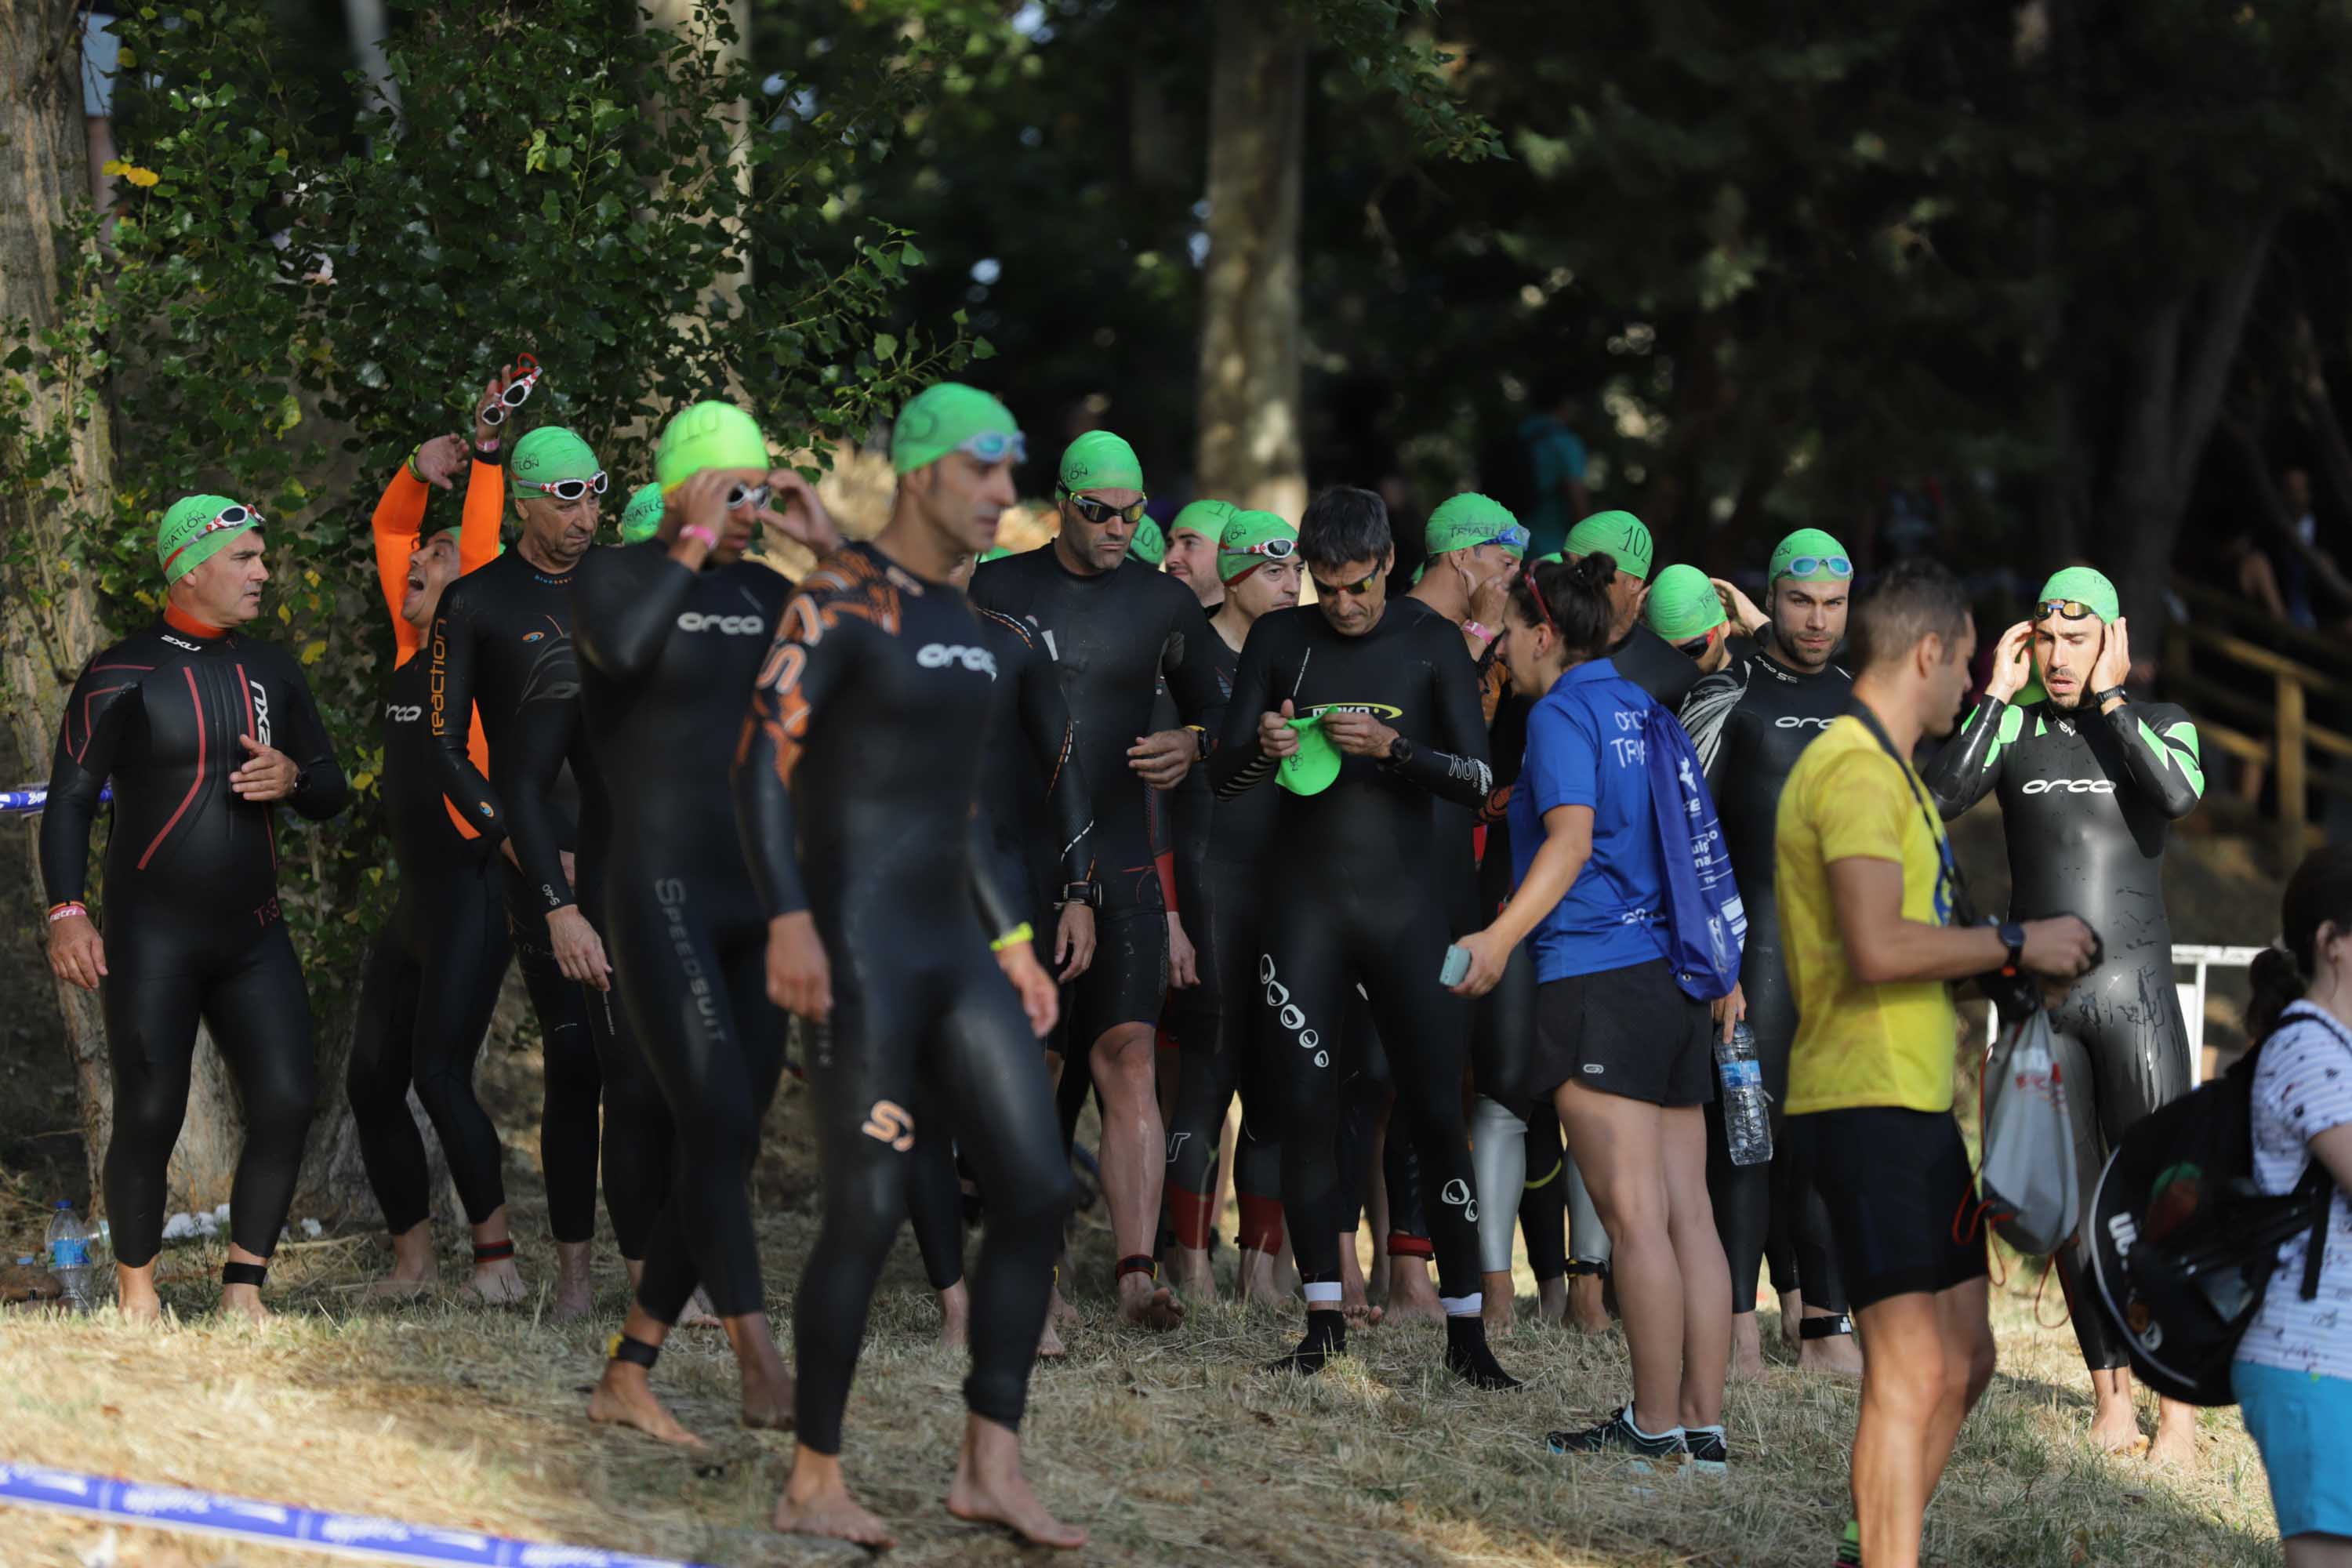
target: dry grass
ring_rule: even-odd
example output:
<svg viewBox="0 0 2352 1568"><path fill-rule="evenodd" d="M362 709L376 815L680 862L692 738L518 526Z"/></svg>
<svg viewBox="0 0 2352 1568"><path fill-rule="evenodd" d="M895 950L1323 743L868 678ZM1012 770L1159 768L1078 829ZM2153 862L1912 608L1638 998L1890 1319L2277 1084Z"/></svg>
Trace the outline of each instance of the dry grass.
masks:
<svg viewBox="0 0 2352 1568"><path fill-rule="evenodd" d="M1443 1342L1434 1326L1393 1328L1357 1336L1357 1359L1311 1383L1255 1373L1297 1332L1297 1316L1208 1307L1164 1340L1108 1329L1099 1295L1066 1363L1040 1369L1027 1430L1033 1470L1048 1502L1095 1533L1082 1561L1099 1563L1818 1564L1843 1521L1852 1388L1803 1378L1784 1363L1730 1396L1736 1468L1727 1484L1654 1479L1549 1458L1538 1440L1546 1427L1601 1415L1626 1388L1622 1343L1524 1325L1498 1349L1531 1386L1515 1396L1477 1395L1434 1370ZM184 1323L152 1332L110 1320L13 1320L0 1334L0 1456L250 1495L733 1565L852 1562L849 1549L784 1541L764 1526L790 1457L789 1438L731 1425L732 1367L715 1334L683 1335L657 1374L683 1419L713 1440L693 1458L583 1422L584 1395L625 1298L610 1253L594 1324L559 1328L530 1310L484 1312L441 1301L388 1308L362 1304L357 1287L384 1259L374 1238L353 1237L284 1251L273 1274L279 1321L257 1335L205 1315L215 1258L173 1253L167 1291ZM2257 1564L2277 1553L2258 1461L2232 1411L2208 1415L2202 1473L2178 1480L2085 1450L2086 1392L2069 1331L2035 1326L2029 1277L2001 1293L2002 1377L1967 1430L1930 1521L1930 1561L1956 1564ZM960 1362L931 1344L936 1318L908 1245L883 1285L851 1413L849 1458L870 1502L901 1527L905 1564L1030 1561L1002 1538L956 1524L938 1506L960 1429ZM167 1568L294 1561L274 1553L0 1510L0 1566ZM789 1335L791 1285L814 1222L803 1209L778 1203L764 1225L777 1331ZM1089 1224L1079 1239L1082 1275L1107 1273L1108 1237ZM762 1189L798 1188L798 1160L779 1160ZM779 1153L801 1145L790 1097L777 1125ZM544 1248L532 1249L525 1271L545 1277Z"/></svg>

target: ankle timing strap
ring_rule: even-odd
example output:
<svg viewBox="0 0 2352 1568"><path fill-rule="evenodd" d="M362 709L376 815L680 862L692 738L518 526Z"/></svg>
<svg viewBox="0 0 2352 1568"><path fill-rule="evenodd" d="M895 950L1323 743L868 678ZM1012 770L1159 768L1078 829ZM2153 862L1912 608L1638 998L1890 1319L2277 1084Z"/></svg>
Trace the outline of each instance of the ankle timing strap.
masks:
<svg viewBox="0 0 2352 1568"><path fill-rule="evenodd" d="M259 1289L266 1281L267 1265L229 1261L223 1265L222 1280L224 1285L247 1285Z"/></svg>
<svg viewBox="0 0 2352 1568"><path fill-rule="evenodd" d="M516 1254L516 1244L510 1238L500 1242L475 1245L472 1248L473 1260L478 1264L513 1258Z"/></svg>
<svg viewBox="0 0 2352 1568"><path fill-rule="evenodd" d="M660 1347L617 1331L607 1341L607 1360L629 1363L648 1370L654 1367L658 1358Z"/></svg>
<svg viewBox="0 0 2352 1568"><path fill-rule="evenodd" d="M1581 1259L1570 1259L1566 1266L1563 1277L1570 1279L1591 1277L1605 1279L1609 1277L1610 1270L1608 1263Z"/></svg>
<svg viewBox="0 0 2352 1568"><path fill-rule="evenodd" d="M1854 1333L1854 1327L1850 1314L1843 1313L1834 1316L1801 1318L1799 1325L1801 1341L1810 1342Z"/></svg>
<svg viewBox="0 0 2352 1568"><path fill-rule="evenodd" d="M1157 1274L1156 1261L1150 1255L1130 1255L1118 1259L1116 1270L1116 1278L1120 1280L1131 1274L1141 1274L1150 1277L1156 1281Z"/></svg>

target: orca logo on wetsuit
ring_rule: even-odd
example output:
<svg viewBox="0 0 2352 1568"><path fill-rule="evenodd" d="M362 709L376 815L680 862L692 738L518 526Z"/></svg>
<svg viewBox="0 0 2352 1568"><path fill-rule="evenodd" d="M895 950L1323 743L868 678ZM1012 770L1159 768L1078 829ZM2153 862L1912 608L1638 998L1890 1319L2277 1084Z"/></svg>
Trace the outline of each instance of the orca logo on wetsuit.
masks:
<svg viewBox="0 0 2352 1568"><path fill-rule="evenodd" d="M2116 789L2115 782L2106 779L2086 780L2031 780L2022 784L2021 793L2030 795L2052 793L2113 795Z"/></svg>
<svg viewBox="0 0 2352 1568"><path fill-rule="evenodd" d="M264 746L270 744L272 733L267 692L259 682L247 679L254 706L256 732L255 739Z"/></svg>
<svg viewBox="0 0 2352 1568"><path fill-rule="evenodd" d="M1777 728L1793 730L1811 728L1825 730L1833 722L1831 719L1791 716L1784 716L1775 721Z"/></svg>
<svg viewBox="0 0 2352 1568"><path fill-rule="evenodd" d="M915 1144L914 1123L910 1113L891 1100L880 1100L875 1103L860 1131L866 1135L887 1144L897 1152L908 1152Z"/></svg>
<svg viewBox="0 0 2352 1568"><path fill-rule="evenodd" d="M967 670L987 674L992 680L998 675L993 655L984 647L934 643L923 646L917 653L917 663L921 668L935 669L960 663Z"/></svg>
<svg viewBox="0 0 2352 1568"><path fill-rule="evenodd" d="M424 710L421 705L401 705L387 703L383 710L384 717L395 723L409 723L417 721L423 718Z"/></svg>
<svg viewBox="0 0 2352 1568"><path fill-rule="evenodd" d="M752 636L764 634L767 629L763 619L757 616L723 616L688 611L677 616L677 624L681 630L688 632L716 631L726 636Z"/></svg>
<svg viewBox="0 0 2352 1568"><path fill-rule="evenodd" d="M1318 1031L1306 1026L1304 1011L1290 1000L1291 992L1276 979L1276 967L1270 954L1261 954L1259 974L1266 1005L1276 1010L1278 1022L1293 1034L1299 1047L1313 1053L1313 1064L1318 1068L1328 1068L1330 1055L1321 1047Z"/></svg>
<svg viewBox="0 0 2352 1568"><path fill-rule="evenodd" d="M1442 1192L1442 1201L1450 1206L1462 1208L1465 1221L1475 1225L1478 1217L1477 1204L1466 1183L1458 1177L1447 1182Z"/></svg>

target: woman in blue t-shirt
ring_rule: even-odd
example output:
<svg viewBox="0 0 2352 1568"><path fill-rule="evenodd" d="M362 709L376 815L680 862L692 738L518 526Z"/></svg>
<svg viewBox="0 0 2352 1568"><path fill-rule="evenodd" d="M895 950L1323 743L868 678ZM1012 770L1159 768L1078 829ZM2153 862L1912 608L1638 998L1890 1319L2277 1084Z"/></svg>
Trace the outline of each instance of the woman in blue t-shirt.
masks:
<svg viewBox="0 0 2352 1568"><path fill-rule="evenodd" d="M1489 928L1461 940L1472 964L1458 990L1475 996L1493 987L1515 945L1528 939L1539 984L1532 1088L1549 1092L1613 1248L1612 1269L1633 1365L1634 1397L1608 1420L1588 1430L1549 1434L1554 1452L1627 1452L1720 1470L1727 1458L1720 1419L1730 1340L1730 1278L1706 1192L1704 1106L1714 1091L1708 1008L1682 993L1666 961L1661 854L1648 786L1645 738L1654 700L1621 676L1606 655L1613 620L1609 591L1617 564L1598 552L1570 564L1537 563L1514 583L1503 623L1504 654L1515 688L1538 698L1528 718L1526 759L1509 804L1515 891ZM1737 992L1717 1016L1736 1016Z"/></svg>

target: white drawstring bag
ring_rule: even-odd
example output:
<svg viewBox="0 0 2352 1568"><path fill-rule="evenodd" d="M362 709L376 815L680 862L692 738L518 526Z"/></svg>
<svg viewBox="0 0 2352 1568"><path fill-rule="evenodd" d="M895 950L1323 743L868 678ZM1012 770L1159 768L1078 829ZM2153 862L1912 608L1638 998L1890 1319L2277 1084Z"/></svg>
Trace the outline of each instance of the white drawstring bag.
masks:
<svg viewBox="0 0 2352 1568"><path fill-rule="evenodd" d="M2017 1023L2002 1026L1988 1048L1982 1090L1983 1156L1979 1182L1982 1206L2005 1241L2024 1254L2049 1255L2065 1245L2077 1230L2082 1201L2066 1094L2052 1044L2052 1028L2045 1010L2036 1005Z"/></svg>

